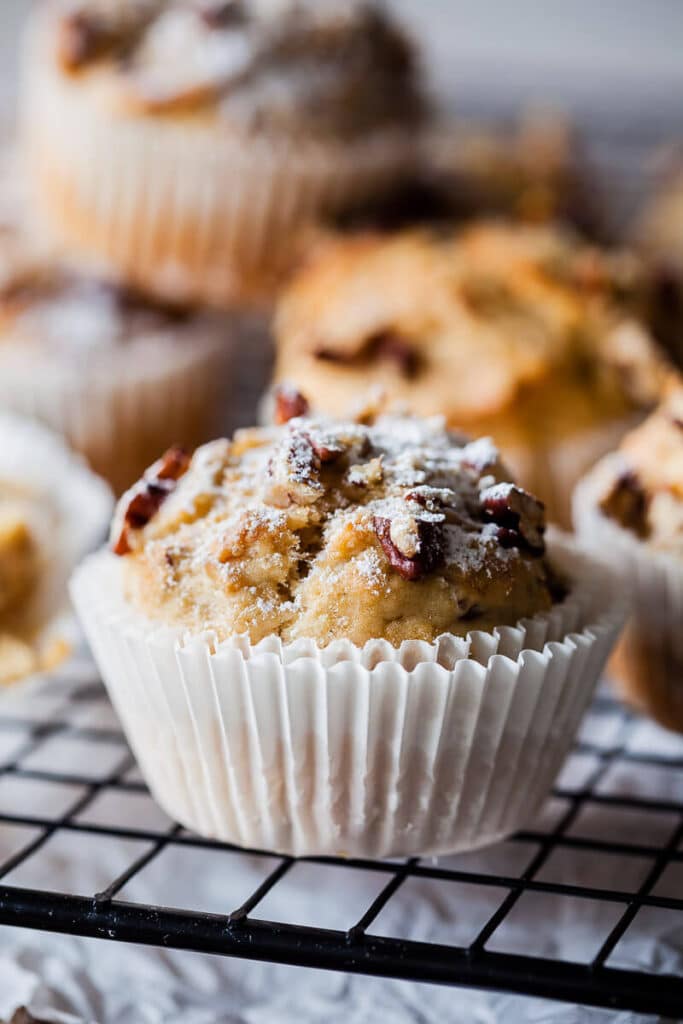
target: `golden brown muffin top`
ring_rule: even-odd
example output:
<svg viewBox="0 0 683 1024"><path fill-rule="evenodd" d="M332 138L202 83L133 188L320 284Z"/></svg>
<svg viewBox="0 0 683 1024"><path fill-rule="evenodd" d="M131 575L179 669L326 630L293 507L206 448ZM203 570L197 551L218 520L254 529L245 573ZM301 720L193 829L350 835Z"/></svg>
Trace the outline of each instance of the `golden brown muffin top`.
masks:
<svg viewBox="0 0 683 1024"><path fill-rule="evenodd" d="M302 396L284 391L278 405L282 420L296 414L278 427L238 431L232 440L219 440L199 448L191 459L179 450L170 450L120 501L112 529L112 548L123 557L127 596L146 617L196 631L213 630L219 637L247 633L253 643L272 633L288 641L305 636L323 646L342 637L360 645L379 637L397 645L408 639L433 640L444 632L461 633L508 623L550 608L553 587L544 555L544 513L542 503L512 483L490 439L469 442L446 431L442 420L383 416L368 424L306 416Z"/></svg>
<svg viewBox="0 0 683 1024"><path fill-rule="evenodd" d="M637 294L637 267L627 254L603 252L558 229L482 220L458 233L432 234L421 231L333 238L323 242L283 292L276 312L275 327L278 342L277 381L292 380L326 411L343 415L359 395L371 388L381 389L389 398L420 414L443 413L450 423L467 426L511 408L523 391L541 390L556 382L594 400L594 406L608 415L651 404L656 398L663 367L648 333L632 310Z"/></svg>
<svg viewBox="0 0 683 1024"><path fill-rule="evenodd" d="M226 119L248 129L353 136L380 125L416 120L422 110L410 42L377 3L364 0L108 0L52 0L58 16L56 39L57 57L63 69L71 74L115 72L119 100L129 109L149 114L217 109Z"/></svg>
<svg viewBox="0 0 683 1024"><path fill-rule="evenodd" d="M655 412L640 426L625 437L616 455L608 457L596 470L602 481L601 509L609 517L654 547L683 554L683 385L677 380Z"/></svg>

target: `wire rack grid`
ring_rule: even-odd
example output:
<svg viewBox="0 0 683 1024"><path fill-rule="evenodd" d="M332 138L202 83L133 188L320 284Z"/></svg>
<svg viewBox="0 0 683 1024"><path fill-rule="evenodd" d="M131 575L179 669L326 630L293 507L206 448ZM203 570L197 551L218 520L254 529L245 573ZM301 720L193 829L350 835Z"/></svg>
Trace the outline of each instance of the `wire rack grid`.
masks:
<svg viewBox="0 0 683 1024"><path fill-rule="evenodd" d="M192 835L163 817L149 799L99 683L81 672L22 697L20 692L0 700L0 922L8 925L365 974L508 991L594 1005L683 1017L683 978L649 969L614 966L614 957L642 917L664 915L683 926L683 850L683 801L672 797L671 777L683 779L683 743L655 751L633 742L642 723L601 692L572 756L577 772L561 775L548 811L535 826L506 842L507 860L494 856L378 861L336 858L293 859L257 851L247 851ZM181 853L195 879L203 872L201 857L210 853L226 881L244 864L255 865L252 890L213 912L191 902L175 902L168 865L158 871L158 898L135 899L135 881L151 874L163 858ZM455 923L462 892L486 894L478 909L475 932L464 942L446 914L438 941L407 939L385 924L388 909L415 885L438 886L442 897L453 900ZM333 887L353 889L356 879L372 879L363 905L349 898L357 916L343 928L306 924L285 918L295 904L273 898L301 870L334 874ZM584 948L575 955L540 956L522 946L534 931L524 927L523 904L542 898L592 909ZM50 875L36 873L35 864L54 864L44 851L62 844L92 859L106 860L107 848L117 846L114 873L98 891L80 892L79 885L52 887ZM625 768L667 779L665 798L656 792L625 793L605 782ZM568 877L549 868L564 855L588 858L588 877ZM321 906L333 888L319 874L315 899ZM127 803L139 803L144 810L134 820L126 810ZM608 818L621 815L626 821L610 826ZM594 870L601 857L608 870ZM508 928L508 945L498 939ZM558 930L566 918L557 912ZM586 816L593 826L580 828Z"/></svg>

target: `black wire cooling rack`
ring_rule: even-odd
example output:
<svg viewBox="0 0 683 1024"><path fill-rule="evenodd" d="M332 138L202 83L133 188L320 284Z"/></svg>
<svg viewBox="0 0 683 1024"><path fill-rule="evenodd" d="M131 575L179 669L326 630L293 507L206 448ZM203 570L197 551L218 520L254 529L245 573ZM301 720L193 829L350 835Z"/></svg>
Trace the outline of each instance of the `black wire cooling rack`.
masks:
<svg viewBox="0 0 683 1024"><path fill-rule="evenodd" d="M683 802L678 784L683 778L683 740L653 749L636 741L642 723L601 693L589 715L572 757L575 772L561 775L553 797L539 823L504 844L518 853L506 875L487 857L373 862L359 859L307 858L303 862L201 839L166 821L147 796L100 684L84 673L48 683L37 693L8 693L0 705L0 924L364 974L508 991L599 1006L683 1016L683 977L657 973L656 961L646 970L613 966L623 942L647 933L649 916L671 917L669 929L683 929L683 818ZM168 854L181 850L190 863L208 852L223 859L227 879L242 860L257 857L262 871L248 896L219 913L173 906L169 873L161 871L161 897L155 905L130 899L131 884ZM377 925L389 906L416 883L438 886L443 895L471 887L487 894L486 911L468 942L457 942L457 928L449 941L410 941ZM361 876L374 878L373 894L352 925L340 929L264 919L278 887L286 886L292 873L308 866L317 871L335 871L335 890ZM53 891L49 877L36 886L32 867L50 846L66 839L92 859L113 843L127 851L117 875L100 892ZM578 961L537 955L524 948L524 905L541 897L556 907L558 930L565 920L561 906L591 906L590 925ZM551 869L565 855L588 862L587 873L574 879ZM131 823L122 807L135 800L148 800L150 810L142 826ZM619 772L635 768L643 782L636 793L619 791ZM500 947L499 936L517 919L511 948ZM323 885L315 897L323 904L327 890Z"/></svg>

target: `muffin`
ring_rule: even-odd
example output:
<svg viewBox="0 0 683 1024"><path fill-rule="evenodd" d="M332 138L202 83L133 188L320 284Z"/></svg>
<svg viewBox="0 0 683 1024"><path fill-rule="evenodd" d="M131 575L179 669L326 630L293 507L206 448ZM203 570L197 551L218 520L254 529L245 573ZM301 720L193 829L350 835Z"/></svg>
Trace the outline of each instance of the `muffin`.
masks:
<svg viewBox="0 0 683 1024"><path fill-rule="evenodd" d="M490 215L509 216L522 221L536 224L559 221L570 223L592 236L601 234L604 228L594 200L594 182L588 182L582 163L580 143L569 123L561 117L548 112L528 110L511 126L493 126L458 120L436 123L425 136L425 175L448 195L455 215Z"/></svg>
<svg viewBox="0 0 683 1024"><path fill-rule="evenodd" d="M67 613L66 581L75 563L100 542L111 512L112 500L110 490L69 452L58 438L33 423L0 413L0 685L55 667L68 653L74 632Z"/></svg>
<svg viewBox="0 0 683 1024"><path fill-rule="evenodd" d="M171 448L119 502L111 533L112 549L87 560L74 577L71 591L100 668L149 786L166 811L200 833L293 854L383 855L447 851L479 845L517 828L548 791L619 626L609 574L599 588L575 545L557 540L546 554L542 504L512 482L490 440L467 441L446 431L443 420L383 416L368 424L299 415L306 403L291 391L280 401L281 426L243 431L200 448L192 456Z"/></svg>
<svg viewBox="0 0 683 1024"><path fill-rule="evenodd" d="M625 436L618 450L600 461L577 489L574 505L576 527L582 538L602 554L622 578L625 592L631 596L634 610L614 660L614 674L625 699L669 728L683 731L683 515L683 386L676 380L656 411L637 429Z"/></svg>
<svg viewBox="0 0 683 1024"><path fill-rule="evenodd" d="M14 223L0 211L0 409L35 417L62 434L119 493L134 480L162 447L179 440L194 445L214 435L227 393L234 326L223 314L167 306L147 300L134 290L109 283L64 266L46 247L38 248L20 220Z"/></svg>
<svg viewBox="0 0 683 1024"><path fill-rule="evenodd" d="M604 253L557 229L481 220L457 233L400 232L390 235L368 233L323 240L279 298L274 323L277 345L275 384L289 381L315 398L318 409L341 415L373 393L390 406L398 404L422 415L442 413L452 425L474 434L492 434L523 483L546 501L550 518L567 524L572 485L595 459L615 445L628 427L655 403L664 364L638 314L638 267L626 253Z"/></svg>
<svg viewBox="0 0 683 1024"><path fill-rule="evenodd" d="M296 232L304 224L379 193L397 182L413 161L415 131L424 111L410 42L376 4L365 0L319 4L312 0L125 0L49 0L30 25L25 61L23 121L29 168L39 203L56 234L76 251L98 259L109 272L163 297L216 304L259 301L293 256Z"/></svg>

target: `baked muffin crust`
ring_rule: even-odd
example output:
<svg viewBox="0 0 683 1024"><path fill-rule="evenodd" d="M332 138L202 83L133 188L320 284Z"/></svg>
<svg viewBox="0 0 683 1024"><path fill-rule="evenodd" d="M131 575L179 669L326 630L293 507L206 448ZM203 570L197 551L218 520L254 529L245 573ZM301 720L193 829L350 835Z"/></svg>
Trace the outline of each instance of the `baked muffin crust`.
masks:
<svg viewBox="0 0 683 1024"><path fill-rule="evenodd" d="M304 636L324 645L343 637L359 645L378 637L397 645L408 639L433 640L445 631L458 633L505 624L550 608L554 585L543 555L544 506L513 483L489 439L469 442L446 431L443 420L381 416L370 424L298 415L281 426L239 431L231 441L221 439L197 450L191 460L176 451L168 452L120 501L112 529L112 545L125 559L123 570L127 597L146 617L196 631L211 630L220 638L246 633L253 643L273 633L288 642Z"/></svg>
<svg viewBox="0 0 683 1024"><path fill-rule="evenodd" d="M626 254L608 254L579 242L573 235L554 229L483 220L455 235L406 232L390 236L372 234L324 241L281 296L275 322L278 347L275 382L292 380L326 412L343 416L367 389L381 390L389 402L425 415L441 412L451 424L475 433L495 432L521 444L537 436L562 436L605 419L624 416L655 403L663 372L663 363L638 315L638 265Z"/></svg>

